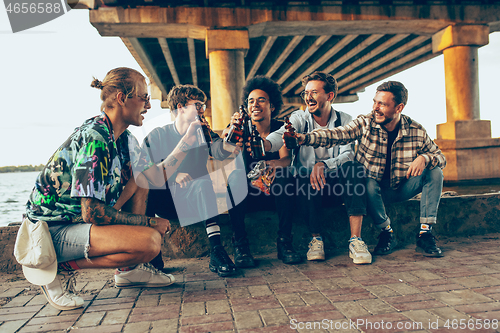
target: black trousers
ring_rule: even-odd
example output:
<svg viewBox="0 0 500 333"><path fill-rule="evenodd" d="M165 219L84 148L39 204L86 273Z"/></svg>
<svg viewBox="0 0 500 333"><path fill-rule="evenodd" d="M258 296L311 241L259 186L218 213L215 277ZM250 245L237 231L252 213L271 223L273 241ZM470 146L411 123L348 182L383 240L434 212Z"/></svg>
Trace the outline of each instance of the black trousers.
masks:
<svg viewBox="0 0 500 333"><path fill-rule="evenodd" d="M330 197L341 197L347 210L348 216L366 215L366 199L365 170L363 166L355 161L350 161L345 163L338 169L325 174L326 183L323 189L318 190L314 190L310 183L310 174L297 176L297 187L296 192L298 196L298 203L305 206L306 216L311 233L321 233L321 228L322 222L320 219L320 213L324 196Z"/></svg>
<svg viewBox="0 0 500 333"><path fill-rule="evenodd" d="M229 210L230 217L235 241L239 241L247 237L244 220L247 212L255 210L271 210L276 209L279 221L278 237L292 238L292 220L294 212L289 208L294 207L294 196L287 196L283 190L288 184L292 182L293 178L287 175L289 172L288 168L277 169L276 177L271 186L271 194L267 195L251 185L247 179L243 182L240 174L246 171L239 169L234 170L228 177L228 188L235 189L245 186L248 190L247 196L238 204ZM232 206L231 202L227 201L228 207ZM232 193L236 191L231 190Z"/></svg>

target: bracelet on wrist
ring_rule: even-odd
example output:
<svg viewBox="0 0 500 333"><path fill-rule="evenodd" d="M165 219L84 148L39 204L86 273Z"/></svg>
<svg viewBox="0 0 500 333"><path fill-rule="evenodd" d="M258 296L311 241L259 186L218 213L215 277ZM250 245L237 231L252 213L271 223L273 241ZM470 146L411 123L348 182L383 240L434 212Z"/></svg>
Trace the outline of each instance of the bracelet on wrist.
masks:
<svg viewBox="0 0 500 333"><path fill-rule="evenodd" d="M310 137L309 133L306 133L305 136L304 140L303 145L308 145L310 141Z"/></svg>

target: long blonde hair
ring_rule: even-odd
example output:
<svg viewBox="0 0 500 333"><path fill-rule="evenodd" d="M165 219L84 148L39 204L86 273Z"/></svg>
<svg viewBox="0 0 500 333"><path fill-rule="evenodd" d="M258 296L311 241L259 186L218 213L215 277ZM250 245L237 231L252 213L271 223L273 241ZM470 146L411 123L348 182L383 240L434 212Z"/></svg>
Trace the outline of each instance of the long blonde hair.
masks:
<svg viewBox="0 0 500 333"><path fill-rule="evenodd" d="M126 98L136 95L137 85L140 79L145 80L144 76L139 72L133 69L125 67L119 67L109 71L102 82L94 77L94 79L91 83L91 87L93 87L101 90L101 95L100 97L103 102L101 105L101 111L114 108L114 102L116 99L116 92L119 91L123 92L126 96Z"/></svg>

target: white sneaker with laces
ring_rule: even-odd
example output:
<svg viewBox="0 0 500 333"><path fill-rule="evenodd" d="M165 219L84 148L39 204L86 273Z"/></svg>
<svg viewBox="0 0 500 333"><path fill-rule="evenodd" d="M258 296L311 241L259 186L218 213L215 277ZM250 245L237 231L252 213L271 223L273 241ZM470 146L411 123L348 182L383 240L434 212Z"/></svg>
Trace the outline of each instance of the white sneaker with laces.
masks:
<svg viewBox="0 0 500 333"><path fill-rule="evenodd" d="M369 251L366 245L362 239L358 237L354 237L349 240L349 256L353 261L354 264L370 264L372 261L372 256Z"/></svg>
<svg viewBox="0 0 500 333"><path fill-rule="evenodd" d="M325 260L324 244L322 240L317 238L318 237L313 237L310 243L309 244L309 249L307 253L307 260L311 261L316 260Z"/></svg>
<svg viewBox="0 0 500 333"><path fill-rule="evenodd" d="M155 267L148 263L138 264L134 269L127 271L123 271L116 270L115 275L115 286L118 288L129 288L142 287L146 288L157 287L165 287L174 283L175 279L173 275L164 273L156 269Z"/></svg>
<svg viewBox="0 0 500 333"><path fill-rule="evenodd" d="M83 307L85 301L80 297L75 295L75 290L74 288L77 272L72 272L60 271L52 283L44 286L40 286L44 295L50 304L55 308L59 310L70 310Z"/></svg>

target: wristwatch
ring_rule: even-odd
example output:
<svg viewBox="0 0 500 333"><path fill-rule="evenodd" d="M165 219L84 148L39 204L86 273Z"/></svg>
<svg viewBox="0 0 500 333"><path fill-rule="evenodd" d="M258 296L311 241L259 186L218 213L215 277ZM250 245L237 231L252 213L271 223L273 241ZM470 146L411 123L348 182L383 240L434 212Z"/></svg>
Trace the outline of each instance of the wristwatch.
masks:
<svg viewBox="0 0 500 333"><path fill-rule="evenodd" d="M148 226L150 227L154 227L157 226L157 222L154 218L148 217L147 222L148 222Z"/></svg>

